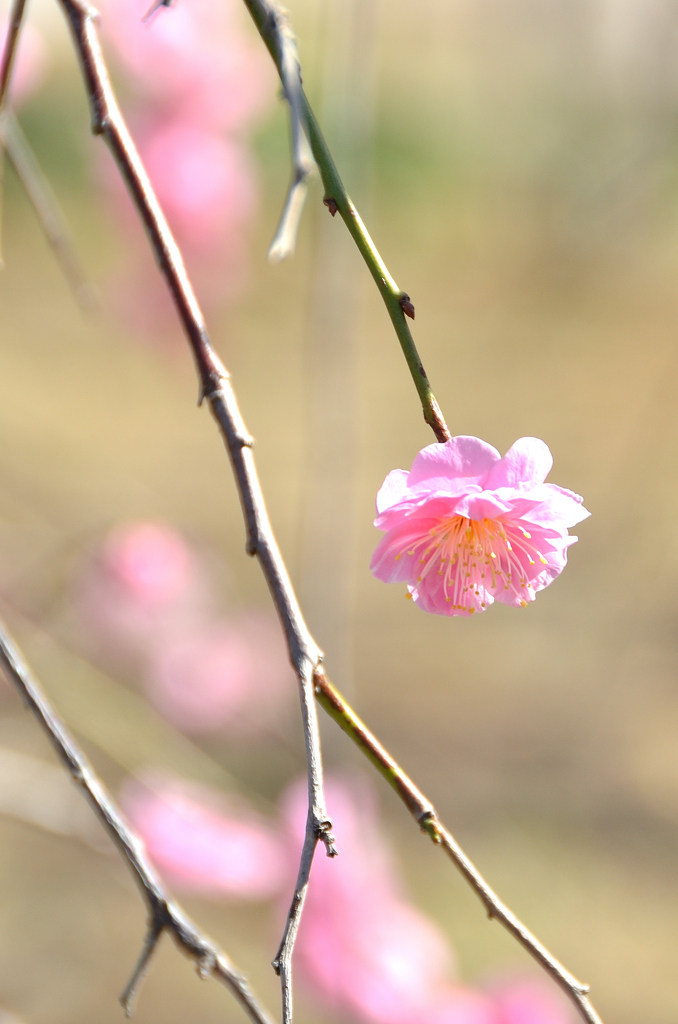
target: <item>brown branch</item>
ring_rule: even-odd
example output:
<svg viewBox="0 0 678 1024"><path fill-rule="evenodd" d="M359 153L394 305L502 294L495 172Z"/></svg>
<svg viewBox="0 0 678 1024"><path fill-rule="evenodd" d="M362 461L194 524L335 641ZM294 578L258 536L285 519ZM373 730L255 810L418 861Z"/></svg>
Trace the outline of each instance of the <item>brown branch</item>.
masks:
<svg viewBox="0 0 678 1024"><path fill-rule="evenodd" d="M145 227L152 247L173 299L195 359L200 385L200 402L207 400L227 448L238 488L247 534L246 552L258 558L286 636L290 658L298 677L307 759L310 821L315 839L312 850L305 843L302 859L312 857L318 839L323 841L328 856L336 855L330 822L325 805L317 711L313 695L313 674L320 662L321 654L305 623L269 521L251 449L253 442L244 424L227 371L210 345L202 313L185 270L181 254L169 228L115 98L101 50L96 27L96 12L80 0L60 0L70 24L91 105L93 133L103 136L112 153ZM281 971L284 1015L291 1006L291 972ZM295 932L293 928L288 941L290 958ZM291 1018L285 1014L284 1023L290 1024Z"/></svg>
<svg viewBox="0 0 678 1024"><path fill-rule="evenodd" d="M314 689L317 700L330 716L355 743L394 789L421 829L433 842L444 850L485 906L489 918L497 919L534 958L563 990L574 1004L583 1020L590 1024L603 1024L586 996L590 988L579 981L552 955L499 898L440 820L431 801L422 793L329 681L322 669L317 668Z"/></svg>
<svg viewBox="0 0 678 1024"><path fill-rule="evenodd" d="M148 908L148 929L143 951L132 977L121 998L126 1014L130 1014L134 997L161 935L168 931L180 949L195 962L201 976L206 977L211 974L227 986L255 1024L272 1024L272 1019L259 1004L250 990L246 979L234 966L220 947L198 929L178 904L167 893L146 856L142 842L127 823L113 800L59 717L50 705L40 686L26 666L18 649L0 621L0 667L7 678L17 689L43 728L61 760L83 792L99 820L126 862Z"/></svg>
<svg viewBox="0 0 678 1024"><path fill-rule="evenodd" d="M532 955L569 996L586 1024L602 1024L586 997L587 987L578 982L539 942L493 892L439 820L432 806L326 679L320 666L321 654L305 624L269 522L251 450L252 442L241 417L227 371L210 346L204 322L181 258L112 93L94 25L94 13L79 0L60 0L70 20L92 107L93 131L105 137L132 195L169 288L193 352L200 381L200 400L208 399L230 456L246 525L248 554L258 556L286 636L291 659L299 679L309 772L309 814L297 885L276 964L282 979L284 1021L289 1024L292 1008L289 966L315 846L321 838L330 856L336 854L324 805L319 740L312 693L394 787L418 823L437 845L441 845L484 903L490 917L496 917ZM146 958L142 955L141 970L146 967ZM398 292L398 312L403 315ZM446 432L440 427L441 441Z"/></svg>

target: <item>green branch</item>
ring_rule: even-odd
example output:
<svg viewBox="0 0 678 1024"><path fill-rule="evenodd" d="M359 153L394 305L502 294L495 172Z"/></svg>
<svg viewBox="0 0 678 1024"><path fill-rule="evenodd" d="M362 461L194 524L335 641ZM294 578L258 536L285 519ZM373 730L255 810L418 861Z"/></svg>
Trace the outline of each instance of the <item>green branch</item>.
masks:
<svg viewBox="0 0 678 1024"><path fill-rule="evenodd" d="M427 375L415 345L406 317L414 318L414 307L408 295L401 290L389 272L346 190L307 98L300 86L298 91L300 116L322 179L325 193L324 201L333 217L338 212L355 242L380 292L399 341L422 406L424 418L440 443L449 440L450 433L429 383ZM290 60L289 48L294 48L294 41L283 11L273 0L243 0L273 59L284 84ZM290 106L292 118L297 106L296 102ZM297 134L293 123L292 137Z"/></svg>

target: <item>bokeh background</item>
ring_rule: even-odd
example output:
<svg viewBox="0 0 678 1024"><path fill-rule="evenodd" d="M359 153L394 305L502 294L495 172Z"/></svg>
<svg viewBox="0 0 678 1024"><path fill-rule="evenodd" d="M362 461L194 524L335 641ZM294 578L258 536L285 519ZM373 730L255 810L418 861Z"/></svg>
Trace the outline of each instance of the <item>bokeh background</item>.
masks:
<svg viewBox="0 0 678 1024"><path fill-rule="evenodd" d="M294 260L274 267L265 261L288 179L287 115L245 15L232 4L209 38L229 42L230 72L215 64L215 86L202 94L182 64L139 56L117 21L134 5L110 2L104 10L104 39L122 99L178 231L218 349L233 375L281 547L334 680L428 795L491 884L564 963L592 986L592 998L606 1024L673 1024L678 1014L678 799L677 582L678 430L678 4L673 0L290 0L306 84L348 185L392 273L416 304L415 337L452 433L476 434L504 451L523 434L545 438L554 455L553 481L583 494L590 512L563 576L522 612L497 605L470 620L427 616L369 574L374 495L389 469L407 466L430 437L379 296L313 183ZM3 613L104 779L143 827L144 801L171 784L209 787L210 799L237 800L282 842L280 800L304 770L293 683L281 667L261 572L246 556L238 501L221 443L206 409L197 410L194 369L102 144L90 137L87 103L58 6L35 0L28 15L36 36L16 98L17 115L67 218L88 284L73 294L11 167L5 170L0 289L0 597ZM60 785L48 745L9 687L0 685L0 1007L24 1024L120 1020L117 999L141 946L145 914L128 875ZM457 958L449 977L480 991L538 974L386 791L331 722L322 723L328 771L370 814L405 899ZM174 887L194 918L219 939L277 1011L277 983L270 968L286 890L246 892L187 877L185 850L174 865ZM167 940L141 994L138 1022L242 1021L242 1013L218 984L200 982ZM299 1020L378 1022L323 991L309 969L299 985ZM184 684L222 707L211 723L191 721L196 705L176 697ZM256 659L265 649L272 661L245 679L235 699L233 658ZM568 1018L552 1009L501 1017L500 1024L551 1024ZM192 0L179 0L147 25L147 36L188 10ZM161 661L177 636L195 653ZM213 666L200 683L190 678L196 664ZM232 654L248 628L250 653ZM176 67L176 96L165 80Z"/></svg>

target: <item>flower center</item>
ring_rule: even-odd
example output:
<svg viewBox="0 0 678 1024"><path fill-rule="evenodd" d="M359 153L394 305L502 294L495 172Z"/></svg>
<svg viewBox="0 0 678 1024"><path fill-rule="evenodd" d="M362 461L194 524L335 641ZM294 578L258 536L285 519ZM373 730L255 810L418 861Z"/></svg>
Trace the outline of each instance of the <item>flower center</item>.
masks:
<svg viewBox="0 0 678 1024"><path fill-rule="evenodd" d="M418 541L400 554L419 555L419 569L417 583L421 584L434 571L440 577L446 601L452 603L454 608L474 613L477 603L485 609L487 595L500 589L513 590L522 606L526 606L532 584L526 577L536 575L528 569L540 562L546 566L547 561L532 541L531 534L518 523L491 519L473 520L458 514L442 520Z"/></svg>

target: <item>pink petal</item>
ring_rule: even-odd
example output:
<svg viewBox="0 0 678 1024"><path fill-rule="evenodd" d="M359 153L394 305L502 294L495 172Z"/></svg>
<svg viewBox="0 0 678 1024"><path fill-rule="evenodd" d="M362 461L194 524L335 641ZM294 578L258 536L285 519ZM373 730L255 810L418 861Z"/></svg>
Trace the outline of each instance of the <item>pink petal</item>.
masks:
<svg viewBox="0 0 678 1024"><path fill-rule="evenodd" d="M485 483L486 489L494 489L507 486L516 487L527 484L542 484L553 466L552 454L544 441L534 437L525 437L517 440L502 459L494 466Z"/></svg>
<svg viewBox="0 0 678 1024"><path fill-rule="evenodd" d="M583 499L573 492L553 484L545 484L530 494L530 498L541 498L540 502L529 511L524 513L524 518L530 522L555 529L564 530L580 522L589 517L591 513L583 506ZM514 508L518 507L520 500L512 503Z"/></svg>
<svg viewBox="0 0 678 1024"><path fill-rule="evenodd" d="M477 483L484 480L500 457L499 453L495 448L476 437L463 435L452 438L443 444L436 443L426 447L415 457L408 480L410 488L425 481L430 489L446 489L450 482L462 477L470 483Z"/></svg>
<svg viewBox="0 0 678 1024"><path fill-rule="evenodd" d="M397 469L390 472L387 476L377 495L376 502L377 513L381 513L402 500L406 497L408 488L407 486L409 473L405 470Z"/></svg>

